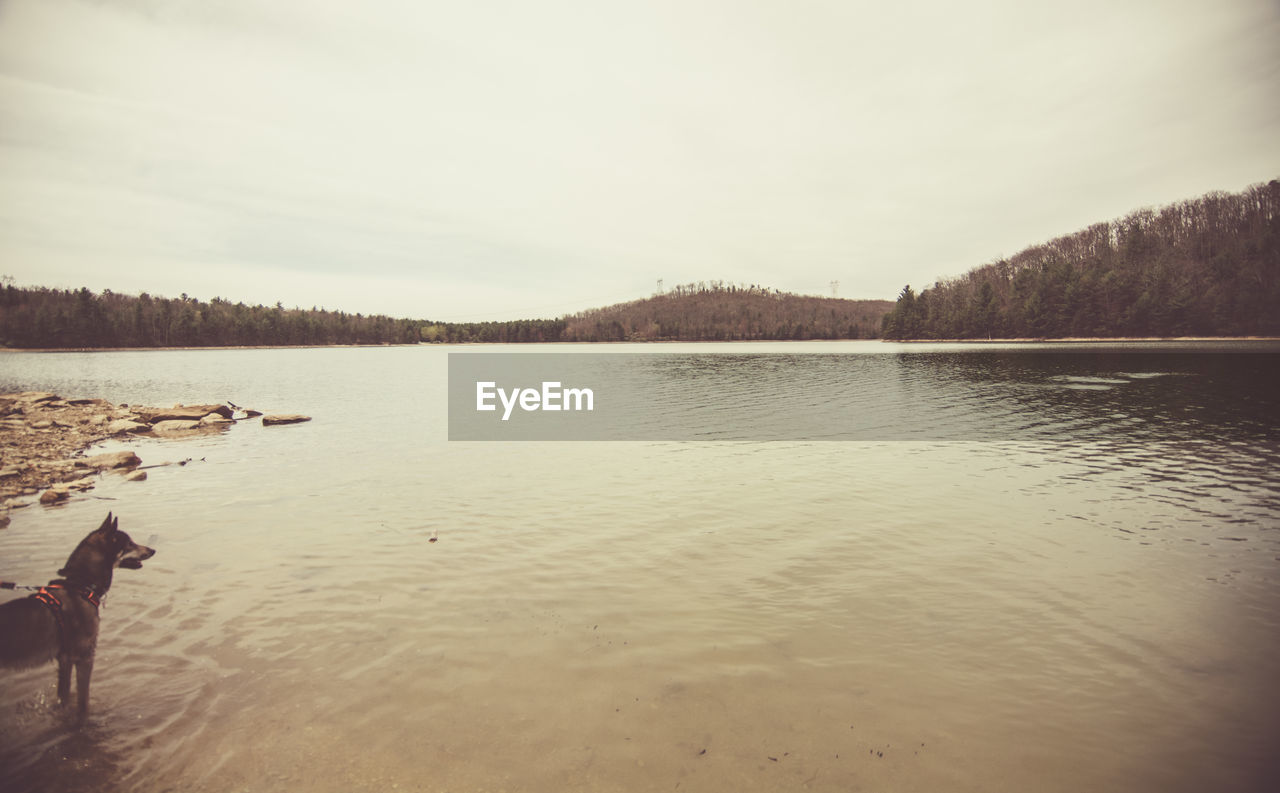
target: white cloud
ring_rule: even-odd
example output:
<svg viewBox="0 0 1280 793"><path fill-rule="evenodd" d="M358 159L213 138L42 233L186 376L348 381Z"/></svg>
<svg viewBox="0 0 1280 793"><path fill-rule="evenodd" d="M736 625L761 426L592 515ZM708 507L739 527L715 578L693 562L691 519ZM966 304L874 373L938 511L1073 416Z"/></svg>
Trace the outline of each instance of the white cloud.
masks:
<svg viewBox="0 0 1280 793"><path fill-rule="evenodd" d="M1087 4L1049 8L1024 4L644 3L224 2L13 0L0 9L0 251L19 282L135 290L428 316L560 313L645 294L660 276L668 283L719 278L816 293L838 278L843 296L892 297L908 280L917 286L1130 209L1275 177L1280 169L1279 55L1280 13L1268 2Z"/></svg>

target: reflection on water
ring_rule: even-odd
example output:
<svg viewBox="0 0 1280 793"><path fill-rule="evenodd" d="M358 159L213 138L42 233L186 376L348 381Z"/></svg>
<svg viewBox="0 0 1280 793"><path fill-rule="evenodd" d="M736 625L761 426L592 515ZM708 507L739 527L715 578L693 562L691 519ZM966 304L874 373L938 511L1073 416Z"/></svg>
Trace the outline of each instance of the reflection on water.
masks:
<svg viewBox="0 0 1280 793"><path fill-rule="evenodd" d="M3 577L43 582L109 507L134 536L159 535L146 569L119 573L104 612L89 728L76 733L53 712L53 667L0 676L0 778L5 790L714 790L1274 790L1276 775L1280 493L1273 356L1076 352L1069 355L868 344L814 345L713 348L662 347L662 357L637 354L636 367L662 366L668 387L720 377L759 410L789 380L791 401L844 416L850 405L930 404L930 431L983 421L1021 433L1001 440L867 442L482 444L444 442L445 350L423 348L0 356L0 383L136 402L231 400L257 408L313 414L311 424L267 429L248 424L200 441L136 443L145 463L193 457L193 465L153 469L145 484L104 477L91 498L55 510L20 510L0 538ZM898 432L910 416L877 419Z"/></svg>

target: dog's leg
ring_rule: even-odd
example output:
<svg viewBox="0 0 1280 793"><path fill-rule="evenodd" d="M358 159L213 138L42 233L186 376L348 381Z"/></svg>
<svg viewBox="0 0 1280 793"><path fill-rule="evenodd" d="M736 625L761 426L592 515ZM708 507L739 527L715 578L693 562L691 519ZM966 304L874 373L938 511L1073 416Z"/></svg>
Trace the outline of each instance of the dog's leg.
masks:
<svg viewBox="0 0 1280 793"><path fill-rule="evenodd" d="M65 706L69 703L72 666L71 660L64 655L60 654L57 659L58 663L57 682L57 696L59 705Z"/></svg>
<svg viewBox="0 0 1280 793"><path fill-rule="evenodd" d="M88 710L90 681L94 660L90 654L87 658L80 659L75 662L77 683L78 707L79 718L83 720L87 714Z"/></svg>

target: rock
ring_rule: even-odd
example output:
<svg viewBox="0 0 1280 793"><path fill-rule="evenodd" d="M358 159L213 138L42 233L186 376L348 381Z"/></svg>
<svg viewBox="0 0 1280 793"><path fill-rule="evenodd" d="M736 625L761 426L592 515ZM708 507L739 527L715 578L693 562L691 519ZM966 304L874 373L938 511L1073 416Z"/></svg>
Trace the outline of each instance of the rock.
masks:
<svg viewBox="0 0 1280 793"><path fill-rule="evenodd" d="M166 409L140 408L135 412L138 418L150 424L156 424L167 421L197 421L208 413L197 410L182 408Z"/></svg>
<svg viewBox="0 0 1280 793"><path fill-rule="evenodd" d="M43 492L40 496L40 503L46 505L54 504L69 498L69 492L65 490L58 490L50 489Z"/></svg>
<svg viewBox="0 0 1280 793"><path fill-rule="evenodd" d="M154 433L155 437L184 438L201 433L217 433L242 414L261 416L260 411L247 411L232 404L178 405L170 409L116 404L99 399L62 398L52 392L29 392L0 394L0 502L21 496L25 503L59 503L81 489L92 487L101 471L113 469L129 473L142 462L131 451L85 458L83 451L110 437L127 437L133 433ZM309 419L305 416L277 416L277 423L292 423ZM68 483L58 488L55 483Z"/></svg>
<svg viewBox="0 0 1280 793"><path fill-rule="evenodd" d="M143 420L153 424L165 421L179 420L192 421L197 421L212 413L229 419L233 416L231 409L226 405L205 405L185 406L179 405L169 409L147 408L138 408L135 413Z"/></svg>
<svg viewBox="0 0 1280 793"><path fill-rule="evenodd" d="M147 478L147 471L135 471L124 476L125 481L145 481Z"/></svg>
<svg viewBox="0 0 1280 793"><path fill-rule="evenodd" d="M132 451L121 451L97 455L84 460L86 465L97 470L103 470L138 466L141 462L140 458Z"/></svg>
<svg viewBox="0 0 1280 793"><path fill-rule="evenodd" d="M194 430L199 428L199 419L167 419L153 423L151 427L152 431L158 433L170 433Z"/></svg>
<svg viewBox="0 0 1280 793"><path fill-rule="evenodd" d="M134 421L130 419L123 418L114 420L107 424L106 431L113 434L136 432L144 431L150 429L149 425Z"/></svg>
<svg viewBox="0 0 1280 793"><path fill-rule="evenodd" d="M46 392L22 392L10 396L18 401L33 404L51 401L59 399L57 394Z"/></svg>
<svg viewBox="0 0 1280 793"><path fill-rule="evenodd" d="M228 419L232 418L233 412L229 406L218 404L207 404L209 405L175 406L175 409L191 410L201 412L201 417L211 414L216 414L224 418Z"/></svg>
<svg viewBox="0 0 1280 793"><path fill-rule="evenodd" d="M245 409L244 412L246 418L252 418L263 415L262 412L251 409Z"/></svg>
<svg viewBox="0 0 1280 793"><path fill-rule="evenodd" d="M265 426L279 425L297 423L310 421L312 417L298 414L275 414L271 415L264 415L261 423Z"/></svg>

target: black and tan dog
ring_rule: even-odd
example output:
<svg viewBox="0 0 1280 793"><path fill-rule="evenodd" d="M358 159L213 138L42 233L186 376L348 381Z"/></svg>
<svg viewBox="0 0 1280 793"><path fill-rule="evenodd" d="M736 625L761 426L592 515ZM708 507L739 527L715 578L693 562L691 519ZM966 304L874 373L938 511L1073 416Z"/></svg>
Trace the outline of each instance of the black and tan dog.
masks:
<svg viewBox="0 0 1280 793"><path fill-rule="evenodd" d="M72 553L56 579L30 596L0 604L0 667L30 667L58 659L57 694L62 705L69 702L72 665L76 669L79 717L87 714L89 688L99 628L99 608L101 599L111 587L114 568L140 569L143 561L154 555L154 550L136 543L118 527L118 520L109 513L102 525L83 539Z"/></svg>

